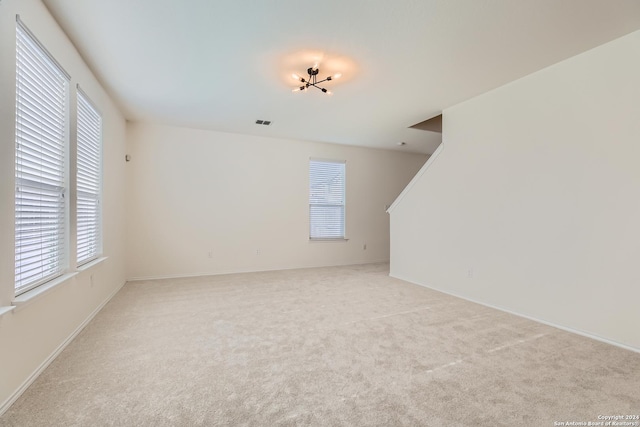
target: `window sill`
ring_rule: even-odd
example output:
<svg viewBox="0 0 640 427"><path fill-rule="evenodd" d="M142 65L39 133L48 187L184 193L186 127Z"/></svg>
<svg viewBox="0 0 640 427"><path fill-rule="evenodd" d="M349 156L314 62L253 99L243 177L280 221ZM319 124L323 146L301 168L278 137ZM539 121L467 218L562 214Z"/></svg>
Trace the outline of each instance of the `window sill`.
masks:
<svg viewBox="0 0 640 427"><path fill-rule="evenodd" d="M101 257L80 266L78 267L76 271L63 275L26 292L14 298L11 307L0 307L0 315L5 314L5 310L9 312L16 308L18 309L32 302L41 296L48 293L52 290L73 277L78 274L88 270L104 262L109 257Z"/></svg>
<svg viewBox="0 0 640 427"><path fill-rule="evenodd" d="M97 265L101 264L103 262L109 258L107 257L103 256L77 267L77 271L79 272L83 272L92 268Z"/></svg>
<svg viewBox="0 0 640 427"><path fill-rule="evenodd" d="M15 308L19 308L23 307L37 299L43 295L48 293L55 288L62 284L66 282L77 274L77 272L73 272L61 276L37 287L22 294L14 298L12 303Z"/></svg>
<svg viewBox="0 0 640 427"><path fill-rule="evenodd" d="M14 306L3 306L5 307L0 307L0 318L2 318L2 316L11 312L17 307Z"/></svg>
<svg viewBox="0 0 640 427"><path fill-rule="evenodd" d="M309 238L309 242L346 242L350 240L346 238Z"/></svg>

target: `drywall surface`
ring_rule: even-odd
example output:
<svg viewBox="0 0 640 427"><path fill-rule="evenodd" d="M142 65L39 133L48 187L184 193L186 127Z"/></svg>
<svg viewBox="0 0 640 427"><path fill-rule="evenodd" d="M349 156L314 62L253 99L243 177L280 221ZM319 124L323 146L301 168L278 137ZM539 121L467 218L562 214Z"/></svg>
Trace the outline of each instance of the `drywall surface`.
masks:
<svg viewBox="0 0 640 427"><path fill-rule="evenodd" d="M101 305L123 285L125 278L124 238L125 228L125 173L124 162L126 129L125 120L41 2L36 0L1 0L0 5L0 307L11 307L14 301L14 261L15 127L16 85L15 75L16 63L16 14L71 76L70 88L71 102L71 129L75 123L75 103L76 83L80 86L103 114L103 142L104 146L103 221L104 232L103 251L107 259L97 265L85 269L29 303L0 316L0 413L14 399L67 341ZM69 230L75 230L75 221L68 224ZM70 250L70 258L74 259L75 250ZM68 273L77 271L71 266Z"/></svg>
<svg viewBox="0 0 640 427"><path fill-rule="evenodd" d="M637 260L640 256L640 169L637 162L640 157L640 32L635 32L444 111L443 151L391 212L391 275L568 328L640 350L640 271Z"/></svg>
<svg viewBox="0 0 640 427"><path fill-rule="evenodd" d="M128 139L131 149L131 160L127 165L131 178L128 197L128 278L168 277L373 262L389 260L389 219L385 210L426 160L427 156L371 149L145 124L128 124ZM308 179L310 158L346 160L346 241L330 242L309 242Z"/></svg>

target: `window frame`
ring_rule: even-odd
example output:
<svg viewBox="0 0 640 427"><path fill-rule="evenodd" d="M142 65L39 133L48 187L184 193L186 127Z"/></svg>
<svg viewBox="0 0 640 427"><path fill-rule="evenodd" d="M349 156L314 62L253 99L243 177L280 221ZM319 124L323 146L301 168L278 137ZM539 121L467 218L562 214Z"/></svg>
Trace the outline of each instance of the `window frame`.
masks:
<svg viewBox="0 0 640 427"><path fill-rule="evenodd" d="M103 231L102 214L103 161L103 115L86 93L81 89L80 85L76 85L76 116L76 207L75 212L76 218L76 248L76 266L80 267L94 261L102 256ZM80 230L81 226L86 224L93 225L95 236L91 245L93 249L89 251L89 255L81 258L80 244L82 243ZM81 198L85 201L95 200L94 220L93 224L89 221L81 220L82 216L89 211L85 208L81 208ZM97 167L94 175L81 179L81 169L86 173L88 168L83 163L83 158ZM80 128L84 118L93 119L94 123L85 123L98 128L93 131ZM95 147L88 147L83 144L82 132L93 133L85 136L97 138L87 142ZM81 151L88 148L93 150L96 157L90 158L90 153L85 153ZM81 189L91 185L91 178L95 181L95 186L89 191ZM81 111L84 107L92 117L84 117Z"/></svg>
<svg viewBox="0 0 640 427"><path fill-rule="evenodd" d="M346 241L346 205L346 160L311 158L309 160L309 223L309 241ZM339 192L341 197L340 202L332 201L326 201L322 203L314 202L313 182L314 178L314 164L320 165L326 168L330 165L340 165L340 174L341 188ZM332 235L329 233L317 233L318 226L324 225L325 229L336 225L329 221L317 224L318 216L314 214L314 208L332 208L339 207L341 211L341 216L339 226L341 233ZM332 198L338 195L334 192L326 196Z"/></svg>
<svg viewBox="0 0 640 427"><path fill-rule="evenodd" d="M16 15L16 97L14 174L15 180L14 215L15 232L14 239L15 254L14 259L14 291L17 296L64 275L68 271L69 225L69 212L68 191L69 187L70 107L70 76L21 20ZM25 280L24 273L33 273Z"/></svg>

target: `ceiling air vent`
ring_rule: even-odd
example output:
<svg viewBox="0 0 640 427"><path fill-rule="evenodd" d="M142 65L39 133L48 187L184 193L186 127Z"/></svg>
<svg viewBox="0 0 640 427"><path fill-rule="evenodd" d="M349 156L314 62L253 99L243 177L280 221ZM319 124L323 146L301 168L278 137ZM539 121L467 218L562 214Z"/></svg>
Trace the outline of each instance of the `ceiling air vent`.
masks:
<svg viewBox="0 0 640 427"><path fill-rule="evenodd" d="M269 126L272 122L268 120L256 120L256 124L260 125L264 125Z"/></svg>

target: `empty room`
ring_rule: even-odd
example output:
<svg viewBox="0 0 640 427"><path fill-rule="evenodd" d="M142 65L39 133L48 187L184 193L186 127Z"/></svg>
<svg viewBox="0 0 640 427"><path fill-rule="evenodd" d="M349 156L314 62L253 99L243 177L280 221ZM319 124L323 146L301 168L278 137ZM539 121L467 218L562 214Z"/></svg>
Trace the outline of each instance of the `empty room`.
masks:
<svg viewBox="0 0 640 427"><path fill-rule="evenodd" d="M0 426L640 426L640 144L640 2L636 0L329 0L324 2L199 0L0 0Z"/></svg>

